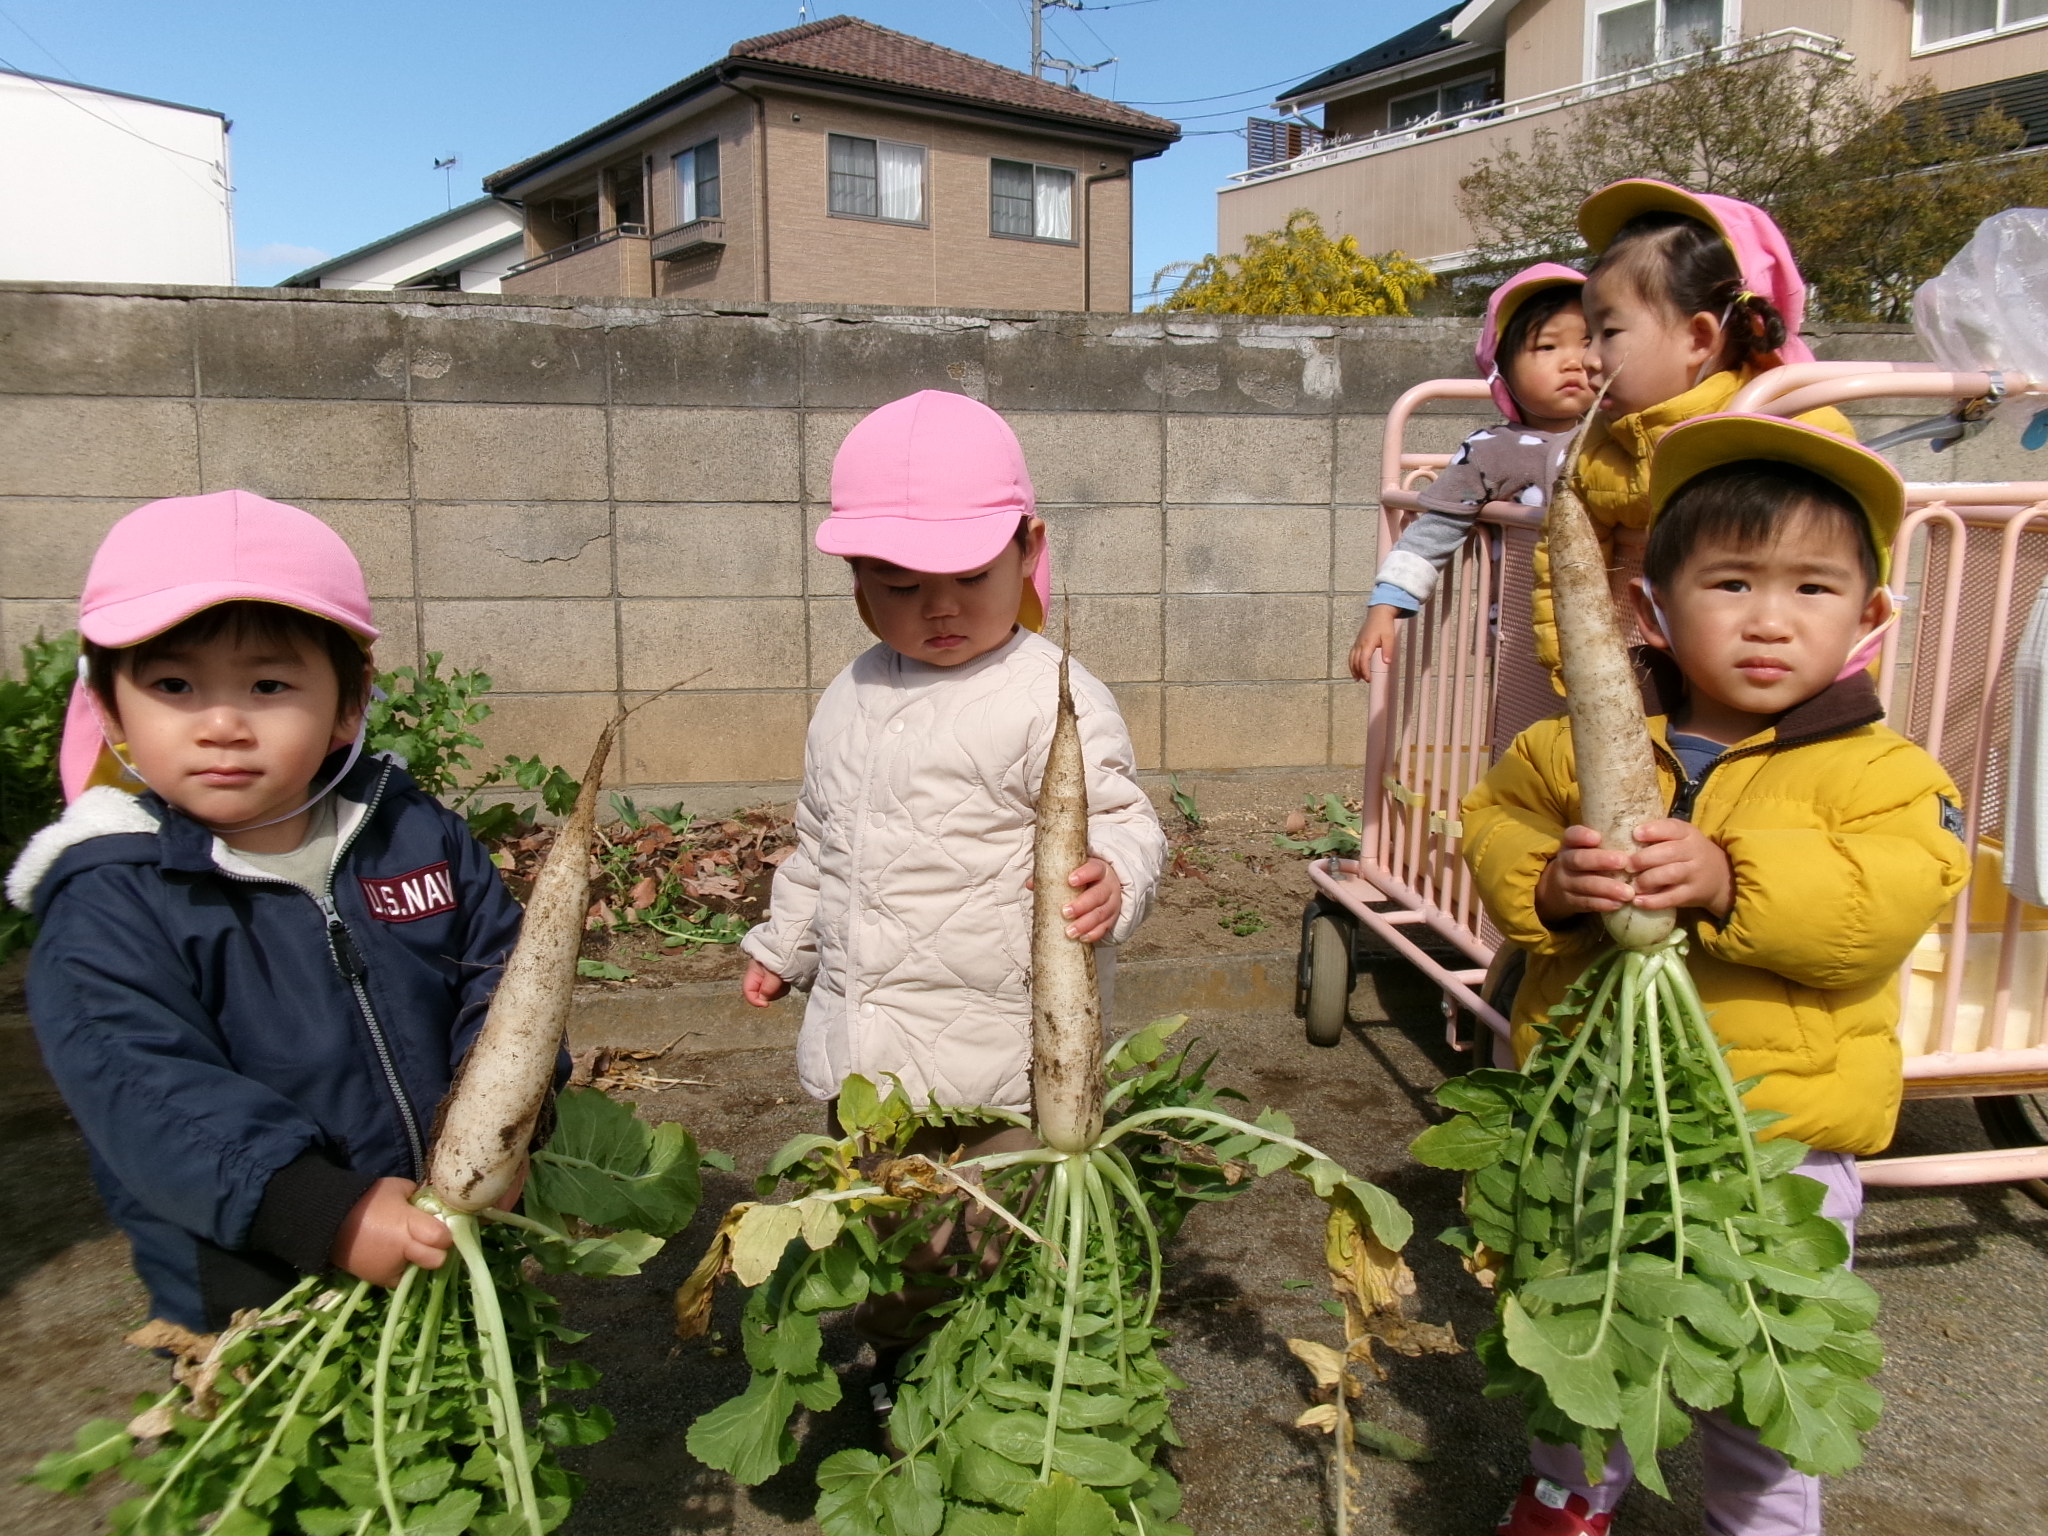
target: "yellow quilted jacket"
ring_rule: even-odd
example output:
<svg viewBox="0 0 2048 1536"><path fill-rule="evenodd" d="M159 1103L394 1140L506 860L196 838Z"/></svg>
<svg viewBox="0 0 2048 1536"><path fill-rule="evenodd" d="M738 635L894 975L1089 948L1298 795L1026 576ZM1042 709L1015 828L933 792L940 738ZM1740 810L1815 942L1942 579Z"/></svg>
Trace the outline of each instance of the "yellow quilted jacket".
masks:
<svg viewBox="0 0 2048 1536"><path fill-rule="evenodd" d="M1664 434L1683 421L1725 410L1734 394L1758 372L1753 369L1719 371L1683 394L1629 415L1595 421L1578 462L1574 483L1594 525L1610 568L1616 564L1612 531L1618 526L1640 531L1649 527L1649 473L1653 450ZM1538 658L1555 676L1559 664L1546 541L1539 541L1533 556L1532 610ZM1852 439L1855 430L1840 412L1826 406L1796 419Z"/></svg>
<svg viewBox="0 0 2048 1536"><path fill-rule="evenodd" d="M1880 1151L1891 1138L1902 1094L1898 976L1909 951L1951 902L1967 874L1952 781L1927 752L1885 726L1869 678L1860 675L1787 712L1778 725L1730 748L1699 782L1689 818L1730 856L1737 896L1728 918L1718 926L1702 912L1680 914L1694 939L1688 963L1736 1079L1761 1078L1746 1101L1787 1116L1763 1134L1795 1137L1819 1149L1863 1155ZM1580 812L1570 728L1561 716L1526 729L1464 802L1464 853L1489 912L1507 939L1529 951L1529 968L1513 1005L1517 1056L1524 1059L1536 1042L1532 1024L1556 1004L1605 942L1598 920L1585 916L1553 931L1535 914L1534 893L1540 875ZM1666 796L1684 781L1666 741L1666 716L1650 719Z"/></svg>

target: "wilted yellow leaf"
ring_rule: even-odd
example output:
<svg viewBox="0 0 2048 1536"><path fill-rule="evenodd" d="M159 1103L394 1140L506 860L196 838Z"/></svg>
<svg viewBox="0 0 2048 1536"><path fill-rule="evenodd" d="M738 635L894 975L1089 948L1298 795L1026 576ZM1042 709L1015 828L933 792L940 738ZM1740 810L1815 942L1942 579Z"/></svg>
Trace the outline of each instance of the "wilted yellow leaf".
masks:
<svg viewBox="0 0 2048 1536"><path fill-rule="evenodd" d="M1462 1352L1449 1325L1432 1325L1412 1320L1405 1311L1405 1299L1415 1294L1415 1277L1399 1254L1379 1242L1348 1198L1332 1202L1326 1233L1326 1261L1330 1269L1333 1289L1346 1307L1346 1333L1352 1357L1371 1364L1371 1341L1377 1339L1404 1355Z"/></svg>
<svg viewBox="0 0 2048 1536"><path fill-rule="evenodd" d="M750 1287L759 1285L773 1274L790 1242L800 1236L805 1215L798 1204L756 1205L744 1212L735 1228L732 1241L732 1270L741 1283Z"/></svg>
<svg viewBox="0 0 2048 1536"><path fill-rule="evenodd" d="M747 1212L755 1208L754 1202L742 1202L732 1207L723 1218L705 1254L691 1274L675 1293L674 1304L677 1337L685 1339L699 1337L708 1331L717 1282L729 1271L733 1233Z"/></svg>
<svg viewBox="0 0 2048 1536"><path fill-rule="evenodd" d="M1334 1403L1325 1403L1312 1406L1304 1411L1295 1422L1295 1427L1317 1429L1326 1434L1334 1432L1338 1421L1337 1409Z"/></svg>
<svg viewBox="0 0 2048 1536"><path fill-rule="evenodd" d="M808 1247L814 1250L823 1249L836 1240L844 1226L844 1214L840 1203L811 1198L798 1202L798 1209L802 1212L801 1233Z"/></svg>
<svg viewBox="0 0 2048 1536"><path fill-rule="evenodd" d="M1310 1370L1318 1391L1334 1392L1341 1371L1344 1377L1344 1391L1347 1397L1355 1398L1362 1394L1363 1388L1359 1378L1346 1369L1346 1355L1330 1347L1311 1340L1290 1339L1286 1341L1290 1352ZM1361 1357L1352 1355L1352 1364Z"/></svg>

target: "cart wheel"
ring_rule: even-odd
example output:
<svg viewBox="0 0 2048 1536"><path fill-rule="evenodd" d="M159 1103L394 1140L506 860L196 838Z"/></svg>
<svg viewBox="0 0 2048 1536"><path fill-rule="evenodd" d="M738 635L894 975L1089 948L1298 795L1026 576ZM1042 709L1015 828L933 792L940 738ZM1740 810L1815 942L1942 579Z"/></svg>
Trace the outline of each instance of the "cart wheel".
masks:
<svg viewBox="0 0 2048 1536"><path fill-rule="evenodd" d="M1339 920L1327 915L1318 915L1310 922L1307 949L1309 971L1304 1016L1308 1041L1316 1046L1331 1047L1340 1043L1348 1017L1349 998L1354 977L1351 937Z"/></svg>
<svg viewBox="0 0 2048 1536"><path fill-rule="evenodd" d="M1995 1147L2019 1149L2048 1145L2048 1095L2035 1094L2000 1097L1979 1097L1974 1100L1974 1106L1987 1137ZM2048 1206L2048 1181L2034 1179L2018 1181L2016 1186L2038 1203Z"/></svg>

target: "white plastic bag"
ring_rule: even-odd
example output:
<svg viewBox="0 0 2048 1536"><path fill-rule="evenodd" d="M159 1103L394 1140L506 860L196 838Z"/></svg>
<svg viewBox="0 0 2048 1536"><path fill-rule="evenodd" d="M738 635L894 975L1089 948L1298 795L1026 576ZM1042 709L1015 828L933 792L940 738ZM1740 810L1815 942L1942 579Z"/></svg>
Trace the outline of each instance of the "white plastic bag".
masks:
<svg viewBox="0 0 2048 1536"><path fill-rule="evenodd" d="M1946 267L1917 290L1914 301L1915 331L1938 365L1949 372L2016 371L2036 380L2048 380L2048 208L2015 208L1988 217Z"/></svg>

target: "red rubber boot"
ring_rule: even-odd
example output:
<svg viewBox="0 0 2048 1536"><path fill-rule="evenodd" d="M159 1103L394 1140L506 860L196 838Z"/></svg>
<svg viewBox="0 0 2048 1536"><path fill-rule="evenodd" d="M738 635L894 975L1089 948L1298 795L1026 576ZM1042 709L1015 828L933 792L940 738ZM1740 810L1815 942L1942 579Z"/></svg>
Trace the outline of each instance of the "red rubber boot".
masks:
<svg viewBox="0 0 2048 1536"><path fill-rule="evenodd" d="M1608 1536L1612 1519L1611 1513L1592 1513L1584 1498L1543 1477L1526 1477L1516 1499L1496 1527L1496 1536Z"/></svg>

